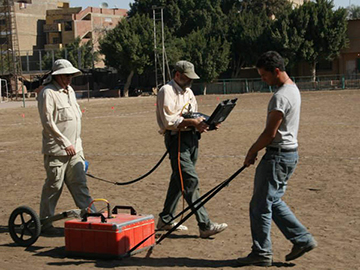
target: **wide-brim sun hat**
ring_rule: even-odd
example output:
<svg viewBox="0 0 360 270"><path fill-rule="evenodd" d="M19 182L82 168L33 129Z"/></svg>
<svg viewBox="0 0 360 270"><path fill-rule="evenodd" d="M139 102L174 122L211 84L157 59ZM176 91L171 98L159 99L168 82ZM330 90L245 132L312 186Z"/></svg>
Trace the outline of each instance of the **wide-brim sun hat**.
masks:
<svg viewBox="0 0 360 270"><path fill-rule="evenodd" d="M187 76L188 78L193 79L200 79L200 77L195 73L195 69L193 64L191 62L183 60L179 60L175 65L175 70L178 71L183 74Z"/></svg>
<svg viewBox="0 0 360 270"><path fill-rule="evenodd" d="M53 64L52 71L51 75L63 75L67 74L75 76L78 76L82 74L82 72L78 69L73 66L68 60L64 59L57 59Z"/></svg>

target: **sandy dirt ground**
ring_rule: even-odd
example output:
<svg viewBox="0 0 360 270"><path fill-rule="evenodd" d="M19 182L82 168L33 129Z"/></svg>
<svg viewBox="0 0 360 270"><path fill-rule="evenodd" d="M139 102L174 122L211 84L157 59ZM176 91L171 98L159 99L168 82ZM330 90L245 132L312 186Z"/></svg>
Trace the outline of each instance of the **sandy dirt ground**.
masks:
<svg viewBox="0 0 360 270"><path fill-rule="evenodd" d="M151 256L147 259L144 252L123 260L103 260L66 257L64 237L50 237L42 236L30 247L26 248L15 245L8 232L8 220L12 210L21 205L27 205L38 212L41 191L45 176L41 151L41 129L36 103L25 107L8 108L0 105L0 184L0 269L188 269L231 269L235 267L235 258L249 254L251 244L251 236L249 226L248 206L251 197L255 167L247 168L223 190L205 205L214 222L226 222L230 226L227 230L211 239L199 239L195 217L185 223L189 228L188 232L175 233L155 247ZM274 258L274 268L307 269L360 269L360 186L360 147L360 90L338 91L302 92L302 109L299 136L300 163L291 179L284 199L302 222L315 237L319 245L317 249L290 263L285 262L285 256L292 246L274 225L272 231ZM84 100L79 102L83 112L83 125L82 136L86 158L90 162L89 173L113 181L128 181L146 173L159 160L165 151L162 137L158 133L155 115L156 97ZM247 150L264 128L266 109L271 93L253 93L255 94L198 96L199 110L209 115L221 99L239 97L238 104L219 131L204 134L200 142L200 154L197 166L202 194L227 178L241 167ZM153 214L156 218L162 208L171 172L167 158L156 171L145 179L135 184L126 186L116 186L88 178L88 183L93 198L107 198L112 205L131 205L141 214ZM76 208L68 191L65 187L57 207L57 212ZM65 220L55 222L55 226L63 228ZM257 267L242 267L246 269L257 269Z"/></svg>

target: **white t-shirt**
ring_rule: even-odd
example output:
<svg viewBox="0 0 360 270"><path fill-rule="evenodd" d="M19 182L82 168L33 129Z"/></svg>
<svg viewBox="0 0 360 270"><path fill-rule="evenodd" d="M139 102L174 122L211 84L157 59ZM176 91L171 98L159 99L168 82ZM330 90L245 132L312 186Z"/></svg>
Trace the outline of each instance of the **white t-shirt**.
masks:
<svg viewBox="0 0 360 270"><path fill-rule="evenodd" d="M283 115L283 119L274 139L269 146L274 147L285 149L293 149L298 147L298 142L297 138L299 126L300 116L301 99L300 92L298 88L295 84L285 84L276 90L269 102L268 109L268 114L272 111L280 111Z"/></svg>

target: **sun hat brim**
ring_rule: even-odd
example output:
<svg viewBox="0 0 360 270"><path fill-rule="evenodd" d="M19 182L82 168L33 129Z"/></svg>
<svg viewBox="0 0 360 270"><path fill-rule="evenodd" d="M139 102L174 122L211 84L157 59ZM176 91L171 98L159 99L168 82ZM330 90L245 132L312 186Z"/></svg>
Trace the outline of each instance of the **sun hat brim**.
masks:
<svg viewBox="0 0 360 270"><path fill-rule="evenodd" d="M62 68L58 70L52 72L51 75L61 75L70 74L74 76L74 77L77 76L81 75L82 73L79 69L72 67L65 67L67 68Z"/></svg>

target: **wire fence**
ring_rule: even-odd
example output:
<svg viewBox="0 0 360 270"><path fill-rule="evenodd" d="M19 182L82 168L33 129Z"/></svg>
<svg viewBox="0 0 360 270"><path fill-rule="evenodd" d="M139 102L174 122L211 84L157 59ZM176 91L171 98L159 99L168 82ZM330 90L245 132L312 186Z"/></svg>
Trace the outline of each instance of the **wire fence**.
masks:
<svg viewBox="0 0 360 270"><path fill-rule="evenodd" d="M83 52L79 49L78 52L71 56L76 63L75 65L84 71L83 75L73 79L72 85L77 93L77 98L102 97L118 97L123 96L123 91L124 83L120 84L120 75L113 70L99 69L94 69L92 64L85 63L84 57L82 57ZM233 94L257 92L273 92L274 88L270 87L259 78L248 78L246 79L223 79L207 84L194 82L192 89L196 95L211 94ZM44 50L22 51L22 67L23 73L29 74L30 80L24 81L26 92L34 92L41 82L40 77L50 70L52 64L56 59L58 50ZM317 76L314 80L311 76L291 77L301 91L333 90L350 89L360 89L360 72L352 75L342 75L342 74L323 76ZM146 83L135 84L130 90L130 95L138 95L139 93L152 94L151 90L156 83L149 79ZM10 83L10 79L6 78L1 78L7 80L10 93L13 87ZM64 48L64 58L68 58L68 52ZM2 90L6 83L1 82ZM4 91L0 92L2 96L6 95Z"/></svg>
<svg viewBox="0 0 360 270"><path fill-rule="evenodd" d="M98 73L90 73L74 78L72 85L75 90L79 98L92 97L118 97L123 95L123 89L124 85L119 85L118 82L116 73L96 72ZM236 94L258 92L273 92L275 88L269 86L258 78L253 79L233 79L219 80L210 84L196 83L191 87L195 95L214 94ZM300 91L339 90L348 89L360 89L360 75L347 76L341 75L334 75L330 76L317 76L315 82L312 77L292 77L292 79L297 85ZM131 87L129 90L129 95L132 96L142 94L153 94L150 86L143 89L140 87ZM141 92L133 92L137 90Z"/></svg>
<svg viewBox="0 0 360 270"><path fill-rule="evenodd" d="M195 94L199 95L202 94L236 94L240 93L263 92L273 92L274 88L269 86L260 79L225 79L223 80L219 80L210 84L195 83L192 88ZM343 75L317 76L314 81L312 77L292 77L292 80L297 84L298 88L302 91L333 90L350 89L360 89L360 74L348 76Z"/></svg>
<svg viewBox="0 0 360 270"><path fill-rule="evenodd" d="M22 71L24 74L41 73L45 72L51 69L52 64L57 58L59 53L62 52L62 58L69 59L70 52L66 48L62 49L64 50L52 49L47 50L43 49L28 51L20 51L21 57ZM84 54L83 49L79 48L75 53L71 53L76 63L74 63L76 67L81 68L92 68L95 64L93 58L89 67L89 61L85 61L83 54Z"/></svg>

